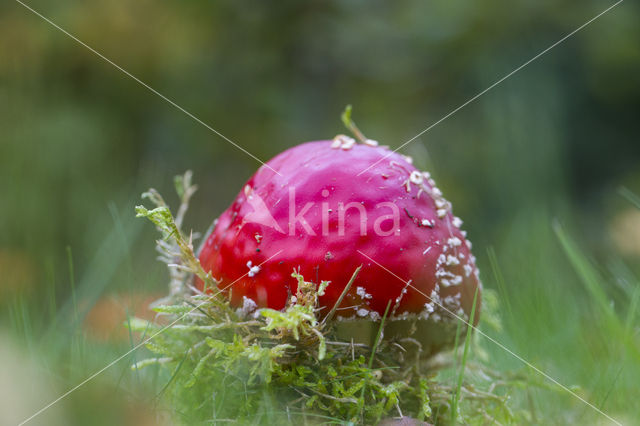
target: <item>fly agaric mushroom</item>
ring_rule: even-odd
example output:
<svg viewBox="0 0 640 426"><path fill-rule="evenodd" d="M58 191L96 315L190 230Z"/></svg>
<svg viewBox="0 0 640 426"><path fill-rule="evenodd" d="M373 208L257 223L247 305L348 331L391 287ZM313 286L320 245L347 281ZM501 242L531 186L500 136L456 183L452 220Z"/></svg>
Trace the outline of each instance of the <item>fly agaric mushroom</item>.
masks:
<svg viewBox="0 0 640 426"><path fill-rule="evenodd" d="M219 218L200 253L201 265L216 279L224 283L235 282L228 293L234 306L249 311L264 307L282 310L296 293L297 280L291 276L294 269L312 282L331 281L319 298L321 318L333 308L357 267L364 265L336 312L337 320L379 320L390 303L387 327L395 328L398 333L408 333L407 319L423 324L421 340L427 353L433 352L451 340L456 320L452 313L467 320L471 310L476 289L481 287L470 243L460 228L462 221L451 213L451 206L428 173L415 169L410 159L366 139L360 144L350 137L341 135L332 140L308 142L286 150L261 167L247 182L234 202ZM196 279L196 285L202 290L203 282Z"/></svg>

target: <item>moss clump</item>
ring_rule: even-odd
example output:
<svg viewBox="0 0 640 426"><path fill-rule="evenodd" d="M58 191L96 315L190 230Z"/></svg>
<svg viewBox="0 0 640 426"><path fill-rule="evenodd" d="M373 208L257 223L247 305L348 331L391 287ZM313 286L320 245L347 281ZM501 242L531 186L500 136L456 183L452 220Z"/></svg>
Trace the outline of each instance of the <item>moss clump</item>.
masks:
<svg viewBox="0 0 640 426"><path fill-rule="evenodd" d="M187 424L210 423L229 421L244 423L341 423L374 424L385 418L404 416L439 424L460 421L467 423L516 423L529 417L527 411L512 411L507 405L507 389L526 382L525 378L517 375L505 377L472 360L458 364L457 350L431 359L423 359L419 343L411 338L402 339L382 338L385 318L380 321L378 336L373 346L337 340L330 321L318 321L318 297L330 283L312 283L293 270L299 284L297 294L289 300L285 310L257 309L249 304L241 309L231 307L223 291L233 283L219 283L202 269L193 247L193 236L186 237L181 228L189 200L195 189L189 172L176 180L181 204L175 219L160 195L154 189L142 195L157 205L152 211L140 206L136 208L138 215L150 219L164 235L157 246L170 270L170 295L153 306L159 317L152 323L141 320L130 321L127 325L144 336L155 336L146 345L154 356L132 365L135 370L156 365L156 373L164 382L161 393L177 418ZM195 274L205 282L205 292L199 292L190 285Z"/></svg>

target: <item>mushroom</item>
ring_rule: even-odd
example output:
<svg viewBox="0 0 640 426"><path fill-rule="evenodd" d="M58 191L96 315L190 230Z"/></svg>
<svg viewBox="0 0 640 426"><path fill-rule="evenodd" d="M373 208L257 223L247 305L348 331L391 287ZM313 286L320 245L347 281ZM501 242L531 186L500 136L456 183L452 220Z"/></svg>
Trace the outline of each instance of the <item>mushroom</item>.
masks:
<svg viewBox="0 0 640 426"><path fill-rule="evenodd" d="M355 143L353 139L342 135L333 140L307 142L282 152L260 168L246 183L231 206L223 212L199 253L201 264L212 276L225 282L236 282L229 293L232 305L241 308L250 300L256 308L284 309L296 293L297 280L290 275L295 270L312 282L331 281L320 298L319 318L325 316L335 305L357 267L362 268L337 310L335 320L343 322L346 338L365 322L375 327L389 305L387 335L406 335L417 329L425 351L431 353L450 342L455 334L456 317L468 320L476 290L481 288L478 272L466 233L460 229L462 221L451 213L451 202L445 200L429 173L419 171L407 157L373 143ZM407 327L407 321L418 323L421 327ZM202 289L203 283L196 278L196 286ZM478 298L476 313L480 311Z"/></svg>

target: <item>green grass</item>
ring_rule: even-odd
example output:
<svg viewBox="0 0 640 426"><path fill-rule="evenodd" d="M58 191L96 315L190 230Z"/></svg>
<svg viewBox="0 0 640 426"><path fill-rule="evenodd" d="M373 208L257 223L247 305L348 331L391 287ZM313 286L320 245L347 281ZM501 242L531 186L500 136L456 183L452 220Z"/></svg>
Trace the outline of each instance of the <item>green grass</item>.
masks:
<svg viewBox="0 0 640 426"><path fill-rule="evenodd" d="M640 416L636 402L640 377L640 343L638 337L640 286L632 267L616 257L606 259L605 266L587 257L563 226L540 212L530 214L525 238L521 227L480 256L486 288L483 301L482 330L611 416L624 423ZM260 374L249 386L243 371L254 371L249 357L225 372L207 365L213 361L212 342L201 356L189 356L182 345L196 334L178 336L168 333L150 343L151 350L167 356L179 352L181 356L144 369L129 368L151 353L144 347L94 380L62 403L73 424L93 416L91 407L98 407L95 424L126 423L125 413L130 405L145 407L150 416L169 415L187 424L208 420L227 421L229 412L250 423L317 422L339 423L355 419L342 405L331 408L305 379L290 377L308 390L307 398L314 398L310 405L283 408L283 399L293 398L290 391L275 390ZM440 360L444 365L416 385L415 392L397 392L376 382L381 367L374 362L375 347L362 361L337 374L330 361L314 373L315 383L329 393L328 383L340 382L354 386L353 378L370 377L358 388L361 396L370 389L407 399L407 407L417 407L416 401L429 401L428 417L438 424L478 424L499 419L501 423L570 424L608 424L605 417L525 366L490 341L459 326L454 351ZM47 293L49 313L34 308L22 298L16 298L6 313L14 333L41 364L43 379L61 393L147 337L152 329L145 323L140 334L131 334L125 343L100 343L88 337L80 325L92 301L98 300L104 289L90 285L99 273L110 273L121 267L130 249L122 246L122 229L116 229L108 244L120 247L121 255L101 260L76 283L71 249L68 253L70 300L63 304L58 303L55 290L60 284L51 280ZM132 224L124 220L120 226L130 229ZM330 360L338 352L328 347ZM228 362L231 352L217 360ZM206 380L197 379L208 371ZM127 316L127 323L137 328ZM177 351L168 347L177 344Z"/></svg>
<svg viewBox="0 0 640 426"><path fill-rule="evenodd" d="M402 150L435 176L469 231L487 292L483 294L481 329L623 423L635 424L640 416L640 361L638 354L640 303L640 255L620 254L607 238L615 215L640 206L637 103L638 2L626 2ZM167 176L189 167L197 171L204 193L195 201L185 229L204 232L214 216L227 207L257 163L169 107L32 14L8 1L0 28L0 129L0 353L11 349L17 356L0 362L0 389L30 406L1 406L0 414L16 414L13 425L137 344L146 333L101 341L86 324L87 313L100 303L123 294L167 294L166 268L154 260L152 228L131 215L141 189L156 183L169 192ZM340 131L334 117L346 101L357 102L358 122L367 135L394 148L599 11L599 3L561 6L556 2L510 3L506 20L504 3L468 2L377 2L360 9L353 1L301 7L297 2L275 2L247 10L241 2L158 2L151 7L115 2L61 2L52 3L41 12L192 112L263 160L303 140L331 137ZM39 417L43 425L162 425L164 415L188 416L165 402L189 363L132 372L130 366L152 354L143 347ZM602 416L547 381L486 339L475 335L469 349L465 380L483 379L477 364L496 371L489 381L497 385L509 378L508 406L535 424L607 424ZM439 371L437 379L445 393L434 396L450 403L457 387L461 353L448 356L454 367ZM283 414L267 403L255 412L265 422ZM340 419L291 409L308 422ZM441 403L433 414L449 422L451 415ZM117 332L129 316L105 324ZM125 314L136 315L122 300ZM466 335L461 326L458 346ZM143 21L167 25L136 25ZM390 54L381 60L380 47Z"/></svg>

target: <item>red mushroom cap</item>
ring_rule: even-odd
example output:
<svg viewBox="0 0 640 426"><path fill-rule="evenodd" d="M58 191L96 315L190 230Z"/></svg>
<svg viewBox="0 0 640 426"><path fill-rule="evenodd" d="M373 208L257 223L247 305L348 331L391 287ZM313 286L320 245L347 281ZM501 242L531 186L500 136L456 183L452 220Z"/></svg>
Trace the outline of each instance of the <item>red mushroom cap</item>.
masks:
<svg viewBox="0 0 640 426"><path fill-rule="evenodd" d="M318 315L324 315L334 306L357 266L363 267L342 303L338 315L343 318L380 318L391 300L390 319L413 318L439 320L447 310L468 318L476 289L481 287L475 262L465 232L460 229L462 221L452 215L450 203L445 200L428 173L417 170L408 158L384 147L355 143L351 138L340 136L333 141L308 142L282 152L259 169L248 181L234 202L220 217L199 254L202 266L224 285L232 282L231 305L245 308L266 307L279 310L284 308L291 295L296 295L297 280L290 275L295 269L309 281L327 280L331 282L319 300L322 309ZM202 282L196 279L196 285L202 290Z"/></svg>

